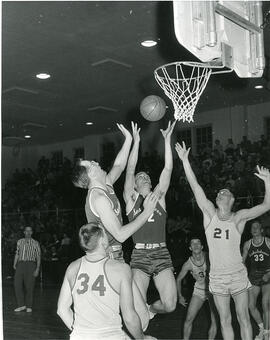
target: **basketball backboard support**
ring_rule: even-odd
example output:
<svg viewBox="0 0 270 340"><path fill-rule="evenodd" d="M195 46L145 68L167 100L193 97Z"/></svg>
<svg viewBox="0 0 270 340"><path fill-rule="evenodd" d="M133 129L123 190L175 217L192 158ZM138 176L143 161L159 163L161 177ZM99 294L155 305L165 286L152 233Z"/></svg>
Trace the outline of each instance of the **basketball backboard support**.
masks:
<svg viewBox="0 0 270 340"><path fill-rule="evenodd" d="M265 64L264 54L263 31L261 27L263 23L262 6L261 1L220 1L174 1L174 22L175 34L178 42L182 45L198 58L201 62L220 64L235 71L238 76L243 78L260 77L262 76Z"/></svg>

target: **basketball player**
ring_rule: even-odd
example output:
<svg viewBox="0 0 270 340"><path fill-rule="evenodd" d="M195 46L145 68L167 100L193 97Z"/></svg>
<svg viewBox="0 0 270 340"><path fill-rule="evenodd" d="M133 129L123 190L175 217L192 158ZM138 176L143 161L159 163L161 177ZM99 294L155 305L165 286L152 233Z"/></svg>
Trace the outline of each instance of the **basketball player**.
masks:
<svg viewBox="0 0 270 340"><path fill-rule="evenodd" d="M203 247L199 238L193 237L190 241L190 245L189 249L192 251L192 255L184 264L177 278L177 286L179 301L180 304L186 307L187 303L185 299L182 295L181 289L181 285L182 281L189 271L195 280L195 283L192 297L190 301L184 326L184 340L189 340L191 335L192 327L193 322L199 311L206 300L208 300L209 305L210 309L211 319L211 325L208 334L208 339L211 340L215 339L217 328L216 321L214 313L214 308L208 288L208 284L209 264L206 255L203 251Z"/></svg>
<svg viewBox="0 0 270 340"><path fill-rule="evenodd" d="M252 316L259 326L259 333L256 337L255 340L263 339L268 340L270 339L270 267L270 239L263 236L263 228L261 224L257 219L251 223L251 230L252 238L245 243L243 249L243 260L244 264L248 257L250 261L249 280L253 286L249 291L249 309ZM258 296L261 291L262 293L262 302L263 316L264 324L261 316L256 306Z"/></svg>
<svg viewBox="0 0 270 340"><path fill-rule="evenodd" d="M88 223L94 223L97 225L102 225L106 232L109 240L109 249L110 257L118 260L124 262L122 248L122 243L128 238L144 224L153 212L158 198L154 193L149 193L144 205L144 212L135 220L123 227L122 222L121 207L112 185L120 176L126 165L129 152L132 140L132 136L124 126L118 124L119 128L125 136L125 141L114 162L112 169L108 174L101 168L97 162L84 160L75 167L72 180L75 186L88 189L88 193L85 205L85 210ZM149 321L149 312L145 303L136 284L134 283L134 290L135 308L141 319L143 330L147 328Z"/></svg>
<svg viewBox="0 0 270 340"><path fill-rule="evenodd" d="M173 273L173 267L170 255L166 247L165 238L166 213L165 196L169 186L173 165L171 145L171 135L175 126L175 122L171 125L170 121L167 128L161 132L165 142L165 166L160 176L158 185L155 190L159 196L159 200L153 213L144 224L142 228L133 234L133 240L136 246L133 250L130 264L133 272L133 277L139 288L145 301L150 279L152 276L156 287L160 295L160 299L151 305L149 309L153 314L171 312L175 309L177 300L177 293L175 279ZM129 221L135 221L144 213L143 206L144 200L151 191L152 186L150 177L144 172L140 172L135 175L135 170L138 158L138 154L140 139L139 133L140 129L137 128L137 124L133 125L133 134L134 144L128 162L126 173L124 192L124 198L126 205L126 211Z"/></svg>
<svg viewBox="0 0 270 340"><path fill-rule="evenodd" d="M122 340L130 338L122 331L122 324L119 312L120 307L123 319L128 330L135 339L155 339L143 334L140 320L134 308L132 290L132 275L129 266L120 262L107 257L108 238L106 233L103 228L91 223L81 227L79 233L80 246L85 250L86 255L70 264L66 272L59 297L57 313L61 318L68 328L72 331L70 335L71 340Z"/></svg>
<svg viewBox="0 0 270 340"><path fill-rule="evenodd" d="M252 340L252 331L248 309L248 290L251 286L247 276L247 271L242 261L242 257L240 251L240 239L247 221L256 218L270 209L270 174L268 169L257 166L257 171L256 176L265 182L265 194L264 201L260 204L250 209L244 209L234 213L231 211L234 201L234 195L227 189L223 189L218 192L216 199L217 210L212 202L207 199L204 192L198 183L189 162L188 157L190 149L186 149L184 141L182 147L178 142L175 147L179 157L183 163L184 170L188 181L195 196L197 203L203 214L204 226L209 249L210 263L210 277L209 290L214 296L214 300L220 316L221 328L224 340L230 340L234 339L234 332L231 324L230 297L234 299L237 316L240 326L242 339L248 340Z"/></svg>

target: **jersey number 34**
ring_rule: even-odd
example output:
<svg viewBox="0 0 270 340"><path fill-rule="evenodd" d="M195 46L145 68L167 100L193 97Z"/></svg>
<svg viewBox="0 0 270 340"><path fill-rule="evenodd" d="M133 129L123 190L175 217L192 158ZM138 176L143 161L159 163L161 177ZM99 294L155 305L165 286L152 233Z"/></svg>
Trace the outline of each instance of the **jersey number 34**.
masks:
<svg viewBox="0 0 270 340"><path fill-rule="evenodd" d="M92 285L91 290L94 291L98 291L100 296L104 296L105 294L106 288L104 284L104 275L99 275ZM76 280L81 280L81 284L80 289L77 289L77 293L79 294L83 294L88 291L89 287L89 278L88 274L84 273L81 273L78 277L79 278Z"/></svg>

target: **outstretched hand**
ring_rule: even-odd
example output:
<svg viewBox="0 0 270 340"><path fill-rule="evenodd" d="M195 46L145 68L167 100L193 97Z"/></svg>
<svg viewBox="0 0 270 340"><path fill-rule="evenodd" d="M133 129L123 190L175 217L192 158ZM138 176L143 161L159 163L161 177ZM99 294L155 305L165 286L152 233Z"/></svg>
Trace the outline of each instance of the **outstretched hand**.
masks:
<svg viewBox="0 0 270 340"><path fill-rule="evenodd" d="M143 204L144 208L144 211L148 211L146 212L149 213L149 216L153 213L157 203L159 199L159 194L158 196L157 192L150 192L146 197Z"/></svg>
<svg viewBox="0 0 270 340"><path fill-rule="evenodd" d="M140 140L140 135L139 135L141 128L138 128L137 123L134 123L132 120L131 124L132 128L132 132L134 143L139 142Z"/></svg>
<svg viewBox="0 0 270 340"><path fill-rule="evenodd" d="M160 129L161 132L165 140L169 140L173 131L174 127L176 123L176 119L173 123L172 125L170 120L168 124L168 126L166 130Z"/></svg>
<svg viewBox="0 0 270 340"><path fill-rule="evenodd" d="M187 159L188 159L188 155L189 155L190 148L187 149L184 140L181 147L180 143L176 143L175 145L175 149L180 159L183 161Z"/></svg>
<svg viewBox="0 0 270 340"><path fill-rule="evenodd" d="M125 128L123 124L118 124L117 122L117 126L122 133L126 139L128 138L132 139L131 133Z"/></svg>
<svg viewBox="0 0 270 340"><path fill-rule="evenodd" d="M264 167L259 167L257 164L257 169L258 173L254 173L256 176L265 182L270 181L270 173L268 169Z"/></svg>

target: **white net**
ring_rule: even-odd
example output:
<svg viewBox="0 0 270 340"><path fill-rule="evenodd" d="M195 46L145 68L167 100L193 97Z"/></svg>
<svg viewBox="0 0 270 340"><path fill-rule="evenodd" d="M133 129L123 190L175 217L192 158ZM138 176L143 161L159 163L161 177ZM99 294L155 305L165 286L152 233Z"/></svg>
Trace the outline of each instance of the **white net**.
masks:
<svg viewBox="0 0 270 340"><path fill-rule="evenodd" d="M175 112L174 115L175 119L189 122L189 123L193 121L193 116L196 106L201 95L206 86L213 69L208 65L190 62L177 62L158 67L154 72L156 80L165 93L171 100L173 104Z"/></svg>

